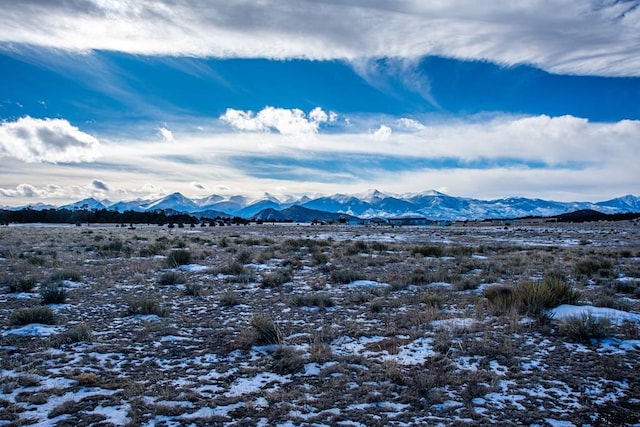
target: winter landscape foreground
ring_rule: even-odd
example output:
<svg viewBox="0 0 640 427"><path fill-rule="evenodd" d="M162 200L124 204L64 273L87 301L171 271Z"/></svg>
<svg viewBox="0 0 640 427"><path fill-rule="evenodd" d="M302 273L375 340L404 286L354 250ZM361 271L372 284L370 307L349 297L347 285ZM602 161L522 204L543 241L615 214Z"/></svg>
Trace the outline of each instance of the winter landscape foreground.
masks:
<svg viewBox="0 0 640 427"><path fill-rule="evenodd" d="M640 224L622 221L578 224L498 225L401 228L350 226L260 225L172 229L156 226L0 226L0 425L78 426L83 425L179 426L184 425L344 426L476 425L597 426L640 425Z"/></svg>

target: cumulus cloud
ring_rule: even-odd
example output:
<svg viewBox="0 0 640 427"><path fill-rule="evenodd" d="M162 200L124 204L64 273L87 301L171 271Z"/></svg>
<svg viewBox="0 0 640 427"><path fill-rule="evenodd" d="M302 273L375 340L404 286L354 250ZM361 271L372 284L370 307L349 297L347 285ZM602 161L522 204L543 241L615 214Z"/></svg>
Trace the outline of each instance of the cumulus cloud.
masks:
<svg viewBox="0 0 640 427"><path fill-rule="evenodd" d="M0 123L0 157L8 157L29 163L74 163L94 161L99 155L98 149L99 141L93 136L81 131L64 119L38 119L25 116L14 122L6 122Z"/></svg>
<svg viewBox="0 0 640 427"><path fill-rule="evenodd" d="M390 137L392 133L392 129L389 127L385 125L380 125L380 127L373 132L374 137L378 138L379 139L386 139Z"/></svg>
<svg viewBox="0 0 640 427"><path fill-rule="evenodd" d="M173 143L175 142L175 138L173 134L170 130L165 127L161 127L157 129L159 136L166 142Z"/></svg>
<svg viewBox="0 0 640 427"><path fill-rule="evenodd" d="M332 112L328 114L317 106L306 115L301 109L293 109L277 108L268 106L257 113L250 111L237 110L229 108L224 114L220 116L221 120L231 125L234 129L251 132L269 132L274 130L283 135L295 135L314 134L318 132L320 124L335 121L338 115Z"/></svg>
<svg viewBox="0 0 640 427"><path fill-rule="evenodd" d="M619 76L640 76L640 11L638 0L618 1L559 0L514 2L510 0L496 0L489 3L474 0L436 1L411 0L392 2L350 0L318 3L312 0L216 1L203 6L201 0L127 0L49 1L2 1L3 12L0 18L0 42L85 51L100 49L138 54L218 57L339 59L378 58L384 57L411 58L430 55L489 61L505 65L531 64L555 73Z"/></svg>

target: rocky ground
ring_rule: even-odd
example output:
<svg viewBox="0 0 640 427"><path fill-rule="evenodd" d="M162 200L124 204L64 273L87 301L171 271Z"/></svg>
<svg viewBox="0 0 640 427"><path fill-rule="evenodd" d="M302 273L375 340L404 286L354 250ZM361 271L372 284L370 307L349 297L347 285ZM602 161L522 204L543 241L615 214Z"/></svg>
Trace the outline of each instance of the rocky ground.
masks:
<svg viewBox="0 0 640 427"><path fill-rule="evenodd" d="M628 222L607 223L403 228L289 225L259 225L168 229L156 226L5 226L0 229L0 425L127 425L160 426L201 425L326 426L449 425L640 425L640 225Z"/></svg>

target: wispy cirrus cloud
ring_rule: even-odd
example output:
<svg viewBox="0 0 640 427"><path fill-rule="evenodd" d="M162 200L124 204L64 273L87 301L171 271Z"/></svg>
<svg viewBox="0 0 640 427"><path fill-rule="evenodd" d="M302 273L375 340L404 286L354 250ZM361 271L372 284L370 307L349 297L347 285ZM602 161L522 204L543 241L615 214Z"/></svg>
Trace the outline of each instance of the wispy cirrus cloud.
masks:
<svg viewBox="0 0 640 427"><path fill-rule="evenodd" d="M0 122L0 157L8 157L29 163L73 163L94 161L100 154L98 150L100 143L97 138L80 130L63 119L39 119L26 116L12 122Z"/></svg>
<svg viewBox="0 0 640 427"><path fill-rule="evenodd" d="M484 60L506 65L530 64L555 73L618 76L640 76L640 10L638 1L540 0L517 2L499 0L488 3L471 0L445 1L361 2L356 0L318 2L310 0L218 1L203 3L198 0L83 1L43 0L12 1L3 0L0 21L0 42L45 46L58 49L86 51L99 49L149 55L270 58L346 59L393 57L410 58L432 55L474 60Z"/></svg>
<svg viewBox="0 0 640 427"><path fill-rule="evenodd" d="M179 129L173 131L180 144L167 144L155 135L142 139L103 140L99 146L104 156L96 163L41 163L35 176L28 168L17 168L15 158L0 158L0 194L15 203L40 197L50 200L75 200L93 195L101 198L128 199L181 190L187 195L199 195L222 188L227 192L254 194L284 188L291 192L357 192L364 188L376 187L398 193L445 187L453 194L482 198L515 195L572 200L597 200L636 192L640 182L635 172L640 152L640 120L624 120L611 123L593 122L579 117L521 116L496 115L489 118L483 116L464 119L438 119L429 116L409 118L380 117L376 126L372 117L351 117L353 125L334 131L302 134L294 138L273 128L273 132L247 132L239 128L223 129L216 127L209 132ZM79 186L75 183L89 181L89 185ZM307 139L313 143L300 144Z"/></svg>

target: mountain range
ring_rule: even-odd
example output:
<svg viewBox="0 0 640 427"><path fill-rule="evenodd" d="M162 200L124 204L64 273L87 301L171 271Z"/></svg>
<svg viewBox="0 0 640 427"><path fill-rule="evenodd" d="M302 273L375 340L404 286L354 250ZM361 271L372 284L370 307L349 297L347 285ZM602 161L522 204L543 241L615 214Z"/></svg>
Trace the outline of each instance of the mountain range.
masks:
<svg viewBox="0 0 640 427"><path fill-rule="evenodd" d="M419 216L431 219L452 220L478 220L490 218L511 218L529 216L552 216L584 209L589 209L609 214L617 213L640 212L640 196L628 195L600 202L561 202L531 198L515 197L487 200L451 196L434 190L398 195L373 190L362 194L337 194L312 198L306 196L281 198L265 193L262 198L254 199L239 195L229 196L212 195L202 198L189 198L177 192L157 199L112 202L90 198L58 207L69 209L107 209L122 212L129 210L144 212L160 210L190 214L199 217L235 216L263 220L281 220L290 219L302 221L335 219L341 215L363 218L384 218L408 216ZM44 209L52 207L40 204L29 206L35 209Z"/></svg>

